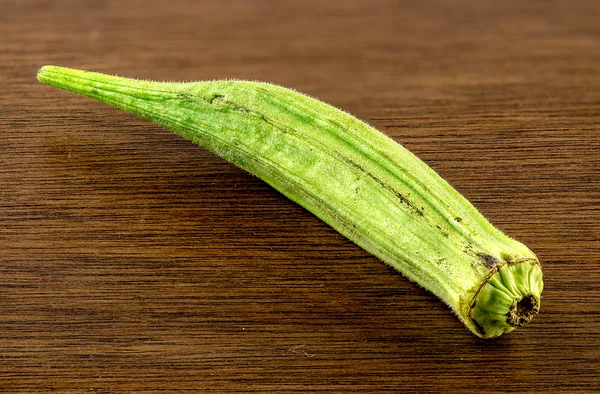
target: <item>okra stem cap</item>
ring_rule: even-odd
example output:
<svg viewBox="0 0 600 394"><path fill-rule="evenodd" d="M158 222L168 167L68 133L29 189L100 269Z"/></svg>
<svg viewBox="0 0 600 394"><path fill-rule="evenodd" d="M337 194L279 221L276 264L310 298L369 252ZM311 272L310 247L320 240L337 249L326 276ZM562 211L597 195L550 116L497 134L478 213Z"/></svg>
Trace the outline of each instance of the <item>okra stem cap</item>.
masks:
<svg viewBox="0 0 600 394"><path fill-rule="evenodd" d="M480 336L484 338L491 338L496 337L526 324L539 312L541 293L543 289L542 272L539 262L535 260L528 260L505 265L493 272L474 297L469 313L470 320L476 327Z"/></svg>

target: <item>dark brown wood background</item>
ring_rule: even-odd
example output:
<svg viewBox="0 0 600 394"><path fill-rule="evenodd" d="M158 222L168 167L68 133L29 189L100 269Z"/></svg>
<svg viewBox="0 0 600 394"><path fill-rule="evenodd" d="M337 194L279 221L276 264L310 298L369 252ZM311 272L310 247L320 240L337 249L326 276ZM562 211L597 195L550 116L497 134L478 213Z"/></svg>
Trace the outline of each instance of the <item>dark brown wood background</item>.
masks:
<svg viewBox="0 0 600 394"><path fill-rule="evenodd" d="M3 0L0 8L0 391L119 392L143 391L338 392L592 392L600 389L600 4L596 1L372 1L59 1ZM477 206L494 224L533 248L543 263L546 284L541 313L526 327L496 340L481 340L470 334L442 303L252 176L161 128L97 102L38 84L36 70L46 63L156 80L188 80L234 78L269 81L300 90L348 111L379 128L425 160Z"/></svg>

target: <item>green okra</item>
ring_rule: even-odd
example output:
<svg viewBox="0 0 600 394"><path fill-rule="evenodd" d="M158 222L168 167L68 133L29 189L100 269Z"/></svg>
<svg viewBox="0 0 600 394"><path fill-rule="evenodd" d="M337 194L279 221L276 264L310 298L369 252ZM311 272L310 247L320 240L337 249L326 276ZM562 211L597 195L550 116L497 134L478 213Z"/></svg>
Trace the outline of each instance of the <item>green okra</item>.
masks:
<svg viewBox="0 0 600 394"><path fill-rule="evenodd" d="M396 142L353 116L301 93L268 83L232 80L185 83L149 82L54 66L43 66L37 76L41 82L90 97L135 114L164 127L208 149L262 179L286 196L310 211L348 238L436 295L450 307L473 333L484 338L496 337L528 322L538 313L543 286L541 266L535 254L525 246L496 229L463 197L426 164Z"/></svg>

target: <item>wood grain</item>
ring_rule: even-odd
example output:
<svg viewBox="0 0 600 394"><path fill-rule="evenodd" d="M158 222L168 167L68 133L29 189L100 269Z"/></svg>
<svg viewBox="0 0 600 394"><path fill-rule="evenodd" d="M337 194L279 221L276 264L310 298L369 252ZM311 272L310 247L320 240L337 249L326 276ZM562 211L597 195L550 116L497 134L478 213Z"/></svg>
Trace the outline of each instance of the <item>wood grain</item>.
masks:
<svg viewBox="0 0 600 394"><path fill-rule="evenodd" d="M3 0L0 16L0 186L0 392L174 392L178 391L303 392L600 392L600 10L597 1L259 1L65 1ZM191 80L225 78L264 80L295 88L344 109L373 124L425 160L477 206L493 223L531 247L543 261L546 285L540 314L526 327L496 340L481 340L471 335L442 303L255 178L165 130L104 105L38 84L34 74L45 63L158 80Z"/></svg>

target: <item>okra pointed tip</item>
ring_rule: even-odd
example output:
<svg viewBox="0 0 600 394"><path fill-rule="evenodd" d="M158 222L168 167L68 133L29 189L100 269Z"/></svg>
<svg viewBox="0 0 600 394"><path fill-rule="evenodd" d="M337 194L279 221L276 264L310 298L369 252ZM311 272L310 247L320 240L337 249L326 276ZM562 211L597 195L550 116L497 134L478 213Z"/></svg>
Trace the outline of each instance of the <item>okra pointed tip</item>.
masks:
<svg viewBox="0 0 600 394"><path fill-rule="evenodd" d="M55 66L48 65L44 65L38 70L37 74L37 78L39 82L45 83L45 80L48 74L48 72Z"/></svg>
<svg viewBox="0 0 600 394"><path fill-rule="evenodd" d="M38 81L45 84L52 85L57 76L65 73L66 70L70 70L67 68L58 66L50 65L44 65L38 70L37 77Z"/></svg>

